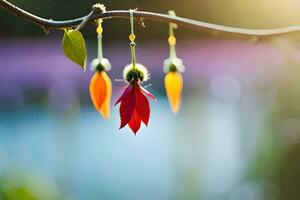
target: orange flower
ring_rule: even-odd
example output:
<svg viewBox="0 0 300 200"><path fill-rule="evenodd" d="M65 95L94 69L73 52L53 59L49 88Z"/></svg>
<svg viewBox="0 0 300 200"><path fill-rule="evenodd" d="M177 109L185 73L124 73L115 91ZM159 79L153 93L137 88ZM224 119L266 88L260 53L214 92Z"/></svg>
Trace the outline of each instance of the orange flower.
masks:
<svg viewBox="0 0 300 200"><path fill-rule="evenodd" d="M165 79L164 80L166 93L171 107L172 112L176 114L178 112L180 108L182 95L183 85L183 80L182 76L180 72L183 72L185 68L183 64L181 59L177 58L170 58L164 61L164 70L166 73Z"/></svg>
<svg viewBox="0 0 300 200"><path fill-rule="evenodd" d="M97 111L101 114L103 118L107 119L110 118L110 106L112 91L112 84L110 79L105 70L105 69L109 68L106 66L111 66L106 58L105 61L101 60L101 62L94 61L99 59L95 59L92 63L92 68L94 64L96 71L92 77L91 82L90 80L90 85L89 89L92 102Z"/></svg>

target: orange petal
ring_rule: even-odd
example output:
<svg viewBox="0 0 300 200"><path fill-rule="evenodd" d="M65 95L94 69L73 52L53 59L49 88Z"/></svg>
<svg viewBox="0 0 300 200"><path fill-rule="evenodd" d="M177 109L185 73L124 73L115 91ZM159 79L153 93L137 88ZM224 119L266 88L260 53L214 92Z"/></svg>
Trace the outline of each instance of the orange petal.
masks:
<svg viewBox="0 0 300 200"><path fill-rule="evenodd" d="M175 71L177 72L168 72L166 76L165 77L165 87L169 102L173 113L177 113L179 111L181 102L181 98L183 86L183 80L182 76L179 72Z"/></svg>
<svg viewBox="0 0 300 200"><path fill-rule="evenodd" d="M106 97L100 109L100 113L102 114L103 118L107 119L110 118L110 108L112 92L112 85L111 81L109 77L105 71L101 71L102 75L104 81L106 85Z"/></svg>
<svg viewBox="0 0 300 200"><path fill-rule="evenodd" d="M95 108L97 109L97 111L101 113L101 115L105 118L109 118L110 114L110 108L111 88L111 82L108 76L105 71L101 71L103 72L96 72L93 76L90 83L90 95Z"/></svg>

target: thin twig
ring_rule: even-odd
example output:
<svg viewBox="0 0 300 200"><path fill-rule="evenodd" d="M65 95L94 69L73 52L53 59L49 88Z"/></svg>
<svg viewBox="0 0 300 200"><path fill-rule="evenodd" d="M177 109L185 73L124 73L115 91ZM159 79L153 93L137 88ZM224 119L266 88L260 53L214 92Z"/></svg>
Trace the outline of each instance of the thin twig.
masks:
<svg viewBox="0 0 300 200"><path fill-rule="evenodd" d="M92 16L94 12L92 10L81 22L77 27L78 28L74 29L78 31L85 26Z"/></svg>
<svg viewBox="0 0 300 200"><path fill-rule="evenodd" d="M209 23L199 21L180 17L175 16L171 16L164 14L140 11L134 11L133 15L137 18L147 19L167 23L174 23L178 25L186 28L200 31L221 32L228 33L236 35L257 36L262 37L278 35L294 32L300 31L300 26L290 26L281 28L271 29L248 29L225 26ZM129 18L130 12L129 10L117 10L102 12L94 12L90 16L90 13L86 16L70 20L60 21L56 21L43 18L26 11L5 0L0 0L0 7L3 7L11 13L24 19L37 25L41 27L45 30L54 29L60 29L65 28L76 27L81 24L83 20L88 19L87 21L92 21L96 19L121 18Z"/></svg>
<svg viewBox="0 0 300 200"><path fill-rule="evenodd" d="M92 11L87 15L86 15L79 25L77 27L75 30L79 31L82 28L90 21L92 16L93 16L93 14L97 13L101 13L106 12L106 9L104 5L99 3L95 4L94 4L92 8Z"/></svg>

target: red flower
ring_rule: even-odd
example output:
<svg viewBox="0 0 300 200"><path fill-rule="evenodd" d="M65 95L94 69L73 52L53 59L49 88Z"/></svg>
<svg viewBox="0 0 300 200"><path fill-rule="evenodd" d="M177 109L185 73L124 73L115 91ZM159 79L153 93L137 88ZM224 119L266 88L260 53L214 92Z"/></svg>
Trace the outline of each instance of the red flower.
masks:
<svg viewBox="0 0 300 200"><path fill-rule="evenodd" d="M115 104L121 103L120 108L119 107L121 122L120 129L127 125L127 123L135 135L140 128L141 124L142 121L147 127L149 121L150 115L150 109L149 102L145 95L152 98L153 99L155 99L155 96L153 95L141 86L140 86L138 82L134 81L129 84L121 96Z"/></svg>

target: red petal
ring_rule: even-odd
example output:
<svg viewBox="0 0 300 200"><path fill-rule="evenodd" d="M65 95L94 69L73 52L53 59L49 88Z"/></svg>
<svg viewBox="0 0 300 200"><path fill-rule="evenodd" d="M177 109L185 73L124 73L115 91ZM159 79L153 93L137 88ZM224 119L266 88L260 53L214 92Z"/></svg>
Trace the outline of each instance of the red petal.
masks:
<svg viewBox="0 0 300 200"><path fill-rule="evenodd" d="M131 84L129 85L128 85L126 89L125 89L123 93L120 97L116 102L114 105L115 106L126 98L130 93L133 88Z"/></svg>
<svg viewBox="0 0 300 200"><path fill-rule="evenodd" d="M150 115L150 107L148 99L145 96L141 91L141 87L137 84L138 85L134 86L135 93L136 99L136 110L139 116L146 126L147 126L149 121Z"/></svg>
<svg viewBox="0 0 300 200"><path fill-rule="evenodd" d="M142 87L140 87L142 92L149 97L155 100L156 100L156 97L144 88Z"/></svg>
<svg viewBox="0 0 300 200"><path fill-rule="evenodd" d="M140 128L141 124L141 119L138 114L136 110L134 110L134 111L131 118L130 122L128 124L131 129L134 132L135 136L137 132Z"/></svg>
<svg viewBox="0 0 300 200"><path fill-rule="evenodd" d="M121 102L120 108L119 109L121 121L120 129L122 128L131 120L133 112L135 108L136 102L135 94L133 88L129 93Z"/></svg>

